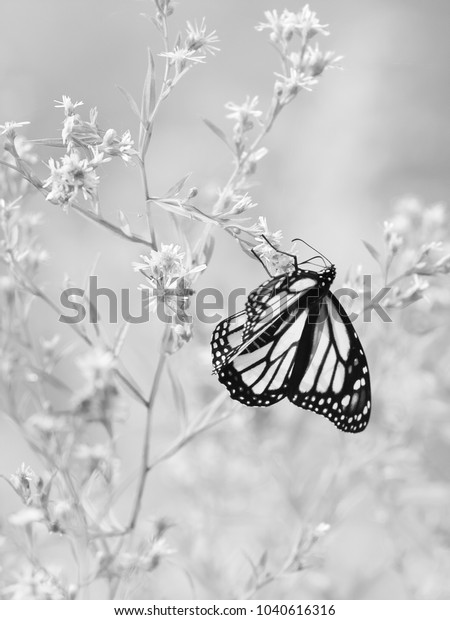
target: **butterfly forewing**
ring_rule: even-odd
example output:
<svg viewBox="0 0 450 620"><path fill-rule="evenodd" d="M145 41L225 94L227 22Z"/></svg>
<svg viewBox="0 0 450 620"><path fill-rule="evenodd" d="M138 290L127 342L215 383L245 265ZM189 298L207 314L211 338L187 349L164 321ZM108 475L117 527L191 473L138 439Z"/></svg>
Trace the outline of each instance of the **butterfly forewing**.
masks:
<svg viewBox="0 0 450 620"><path fill-rule="evenodd" d="M371 409L370 382L366 358L358 337L349 317L335 296L329 293L322 300L314 335L315 339L306 371L298 377L294 369L288 397L296 405L313 411L328 418L339 428L347 432L360 432L367 426Z"/></svg>
<svg viewBox="0 0 450 620"><path fill-rule="evenodd" d="M319 297L319 289L317 285L317 274L311 273L312 277L294 275L289 273L265 282L250 293L246 305L247 320L243 335L244 341L250 338L258 331L263 332L266 327L280 317L290 315L292 321L307 306L306 297L311 295L313 291Z"/></svg>

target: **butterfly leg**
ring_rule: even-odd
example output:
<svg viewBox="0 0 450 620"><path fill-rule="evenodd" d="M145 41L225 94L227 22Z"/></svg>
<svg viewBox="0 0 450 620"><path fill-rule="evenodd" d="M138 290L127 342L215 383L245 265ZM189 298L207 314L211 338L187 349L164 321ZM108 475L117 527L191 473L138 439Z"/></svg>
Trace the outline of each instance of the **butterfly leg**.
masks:
<svg viewBox="0 0 450 620"><path fill-rule="evenodd" d="M266 241L266 243L276 251L281 254L285 255L293 259L294 261L294 266L297 271L298 267L298 263L297 258L294 254L283 251L274 246L267 238L264 234L260 236Z"/></svg>
<svg viewBox="0 0 450 620"><path fill-rule="evenodd" d="M271 279L273 276L270 272L265 264L259 255L255 252L254 248L250 248L252 253L255 257L262 265L265 270Z"/></svg>

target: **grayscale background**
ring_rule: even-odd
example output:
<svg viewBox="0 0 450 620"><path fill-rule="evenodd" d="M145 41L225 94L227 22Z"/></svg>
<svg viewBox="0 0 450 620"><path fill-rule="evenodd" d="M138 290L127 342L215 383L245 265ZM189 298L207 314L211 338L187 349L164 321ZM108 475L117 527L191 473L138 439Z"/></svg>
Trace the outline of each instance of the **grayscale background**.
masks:
<svg viewBox="0 0 450 620"><path fill-rule="evenodd" d="M342 434L324 419L285 403L266 410L245 410L198 439L161 466L150 476L143 503L143 520L166 518L174 524L166 538L175 552L126 596L145 599L233 598L242 595L251 573L249 558L256 564L266 550L270 568L279 569L300 532L312 532L323 522L331 526L306 557L304 569L273 581L255 595L262 599L400 599L449 598L450 421L448 368L449 330L445 312L436 323L428 320L430 307L421 301L409 315L394 314L393 324L358 324L357 328L368 354L374 391L372 421L360 436ZM413 195L423 207L449 200L450 139L449 98L450 12L446 0L311 1L311 7L332 30L320 47L341 53L343 70L328 71L313 92L301 94L282 114L265 144L270 152L261 164L251 194L258 205L254 214L267 216L271 230L282 229L287 246L291 237L301 236L334 261L338 271L336 284L341 286L350 270L360 264L369 273L377 271L361 240L383 247L383 221L391 218L396 202ZM97 105L100 125L137 134L137 123L116 86L120 85L138 97L146 67L146 49L161 45L150 24L139 16L146 3L127 0L2 0L0 50L0 124L5 120L32 121L23 133L30 138L58 136L62 114L52 104L64 94L85 102L83 113ZM262 106L268 105L277 59L264 34L253 29L268 8L299 10L299 2L271 0L180 0L171 27L183 29L185 20L206 17L208 27L218 30L221 52L191 70L162 108L147 163L153 193L161 193L190 171L190 184L199 188L198 205L207 211L215 189L224 182L231 167L230 154L202 122L203 116L230 130L223 104L259 94ZM107 234L72 212L64 213L35 193L28 205L45 216L39 235L50 255L39 280L57 301L66 274L81 283L98 256L96 272L103 287L135 289L142 280L130 267L142 250ZM169 362L184 387L190 410L196 412L223 390L211 372L209 342L214 325L196 325L196 338ZM196 286L213 286L226 293L237 287L253 288L266 278L261 266L244 255L230 237L218 231L213 259ZM134 230L145 234L139 170L115 162L103 172L100 193L104 214L115 221L118 208L127 214ZM127 416L118 433L122 488L116 518L126 518L134 494L144 418L141 409L126 398ZM154 317L150 325L131 326L122 355L146 393L155 369L160 328ZM0 472L7 476L25 460L38 472L41 464L30 452L16 427L0 414ZM180 418L166 377L157 400L152 451L157 456L178 433ZM55 537L43 540L46 562L70 580L73 569L68 552ZM33 308L36 338L60 332L64 343L74 337L37 303ZM0 480L1 520L21 506L8 485ZM71 358L58 371L75 389L83 382ZM159 215L163 243L175 242L164 213ZM108 597L101 583L92 588L92 597ZM195 238L200 228L187 223L188 234Z"/></svg>

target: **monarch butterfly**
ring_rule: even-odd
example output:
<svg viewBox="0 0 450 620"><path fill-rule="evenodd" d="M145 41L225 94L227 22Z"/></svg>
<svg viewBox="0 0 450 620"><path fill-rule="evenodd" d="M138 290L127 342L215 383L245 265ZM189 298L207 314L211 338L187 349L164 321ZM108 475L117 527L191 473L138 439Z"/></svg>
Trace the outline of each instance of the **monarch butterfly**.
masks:
<svg viewBox="0 0 450 620"><path fill-rule="evenodd" d="M220 322L214 330L211 344L214 370L220 382L225 385L232 398L250 406L269 406L286 397L295 405L312 411L329 419L342 431L357 433L365 429L369 420L371 408L370 378L366 357L357 334L348 315L338 300L329 290L336 275L336 267L321 254L303 262L310 263L319 257L325 265L320 271L301 268L295 255L277 251L294 259L290 270L281 275L273 276L250 293L244 310ZM254 255L262 261L255 251Z"/></svg>

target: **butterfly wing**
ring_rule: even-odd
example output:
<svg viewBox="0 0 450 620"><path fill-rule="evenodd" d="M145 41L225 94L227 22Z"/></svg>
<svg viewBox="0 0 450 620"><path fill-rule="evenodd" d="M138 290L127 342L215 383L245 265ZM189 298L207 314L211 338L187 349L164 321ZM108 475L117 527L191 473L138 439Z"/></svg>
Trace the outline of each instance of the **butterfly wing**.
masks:
<svg viewBox="0 0 450 620"><path fill-rule="evenodd" d="M227 388L233 398L249 406L268 406L280 400L287 395L291 375L295 362L297 346L307 321L309 296L318 298L317 278L294 277L284 275L264 283L250 294L244 311L219 323L214 331L212 341L213 363L219 379Z"/></svg>
<svg viewBox="0 0 450 620"><path fill-rule="evenodd" d="M305 364L300 346L295 368L293 368L289 385L289 399L296 405L313 411L328 418L343 431L356 433L364 430L368 423L371 409L371 391L367 360L356 332L348 315L335 296L329 293L321 299L319 314L312 318L312 345L308 362Z"/></svg>
<svg viewBox="0 0 450 620"><path fill-rule="evenodd" d="M274 278L265 282L250 293L246 305L247 320L244 329L243 340L247 342L259 334L264 338L270 337L274 327L279 323L281 318L291 321L315 299L319 300L320 295L318 274L311 272L302 271L295 275L285 274ZM258 346L260 341L256 339L253 346ZM267 329L272 325L272 330Z"/></svg>
<svg viewBox="0 0 450 620"><path fill-rule="evenodd" d="M341 430L355 433L364 430L369 420L371 407L370 381L366 357L349 317L335 296L330 293L327 284L314 274L300 273L296 277L291 274L278 277L264 283L250 294L244 311L219 323L214 332L212 341L213 363L219 379L227 388L233 398L249 406L270 406L286 396L297 406L309 409L328 418Z"/></svg>

